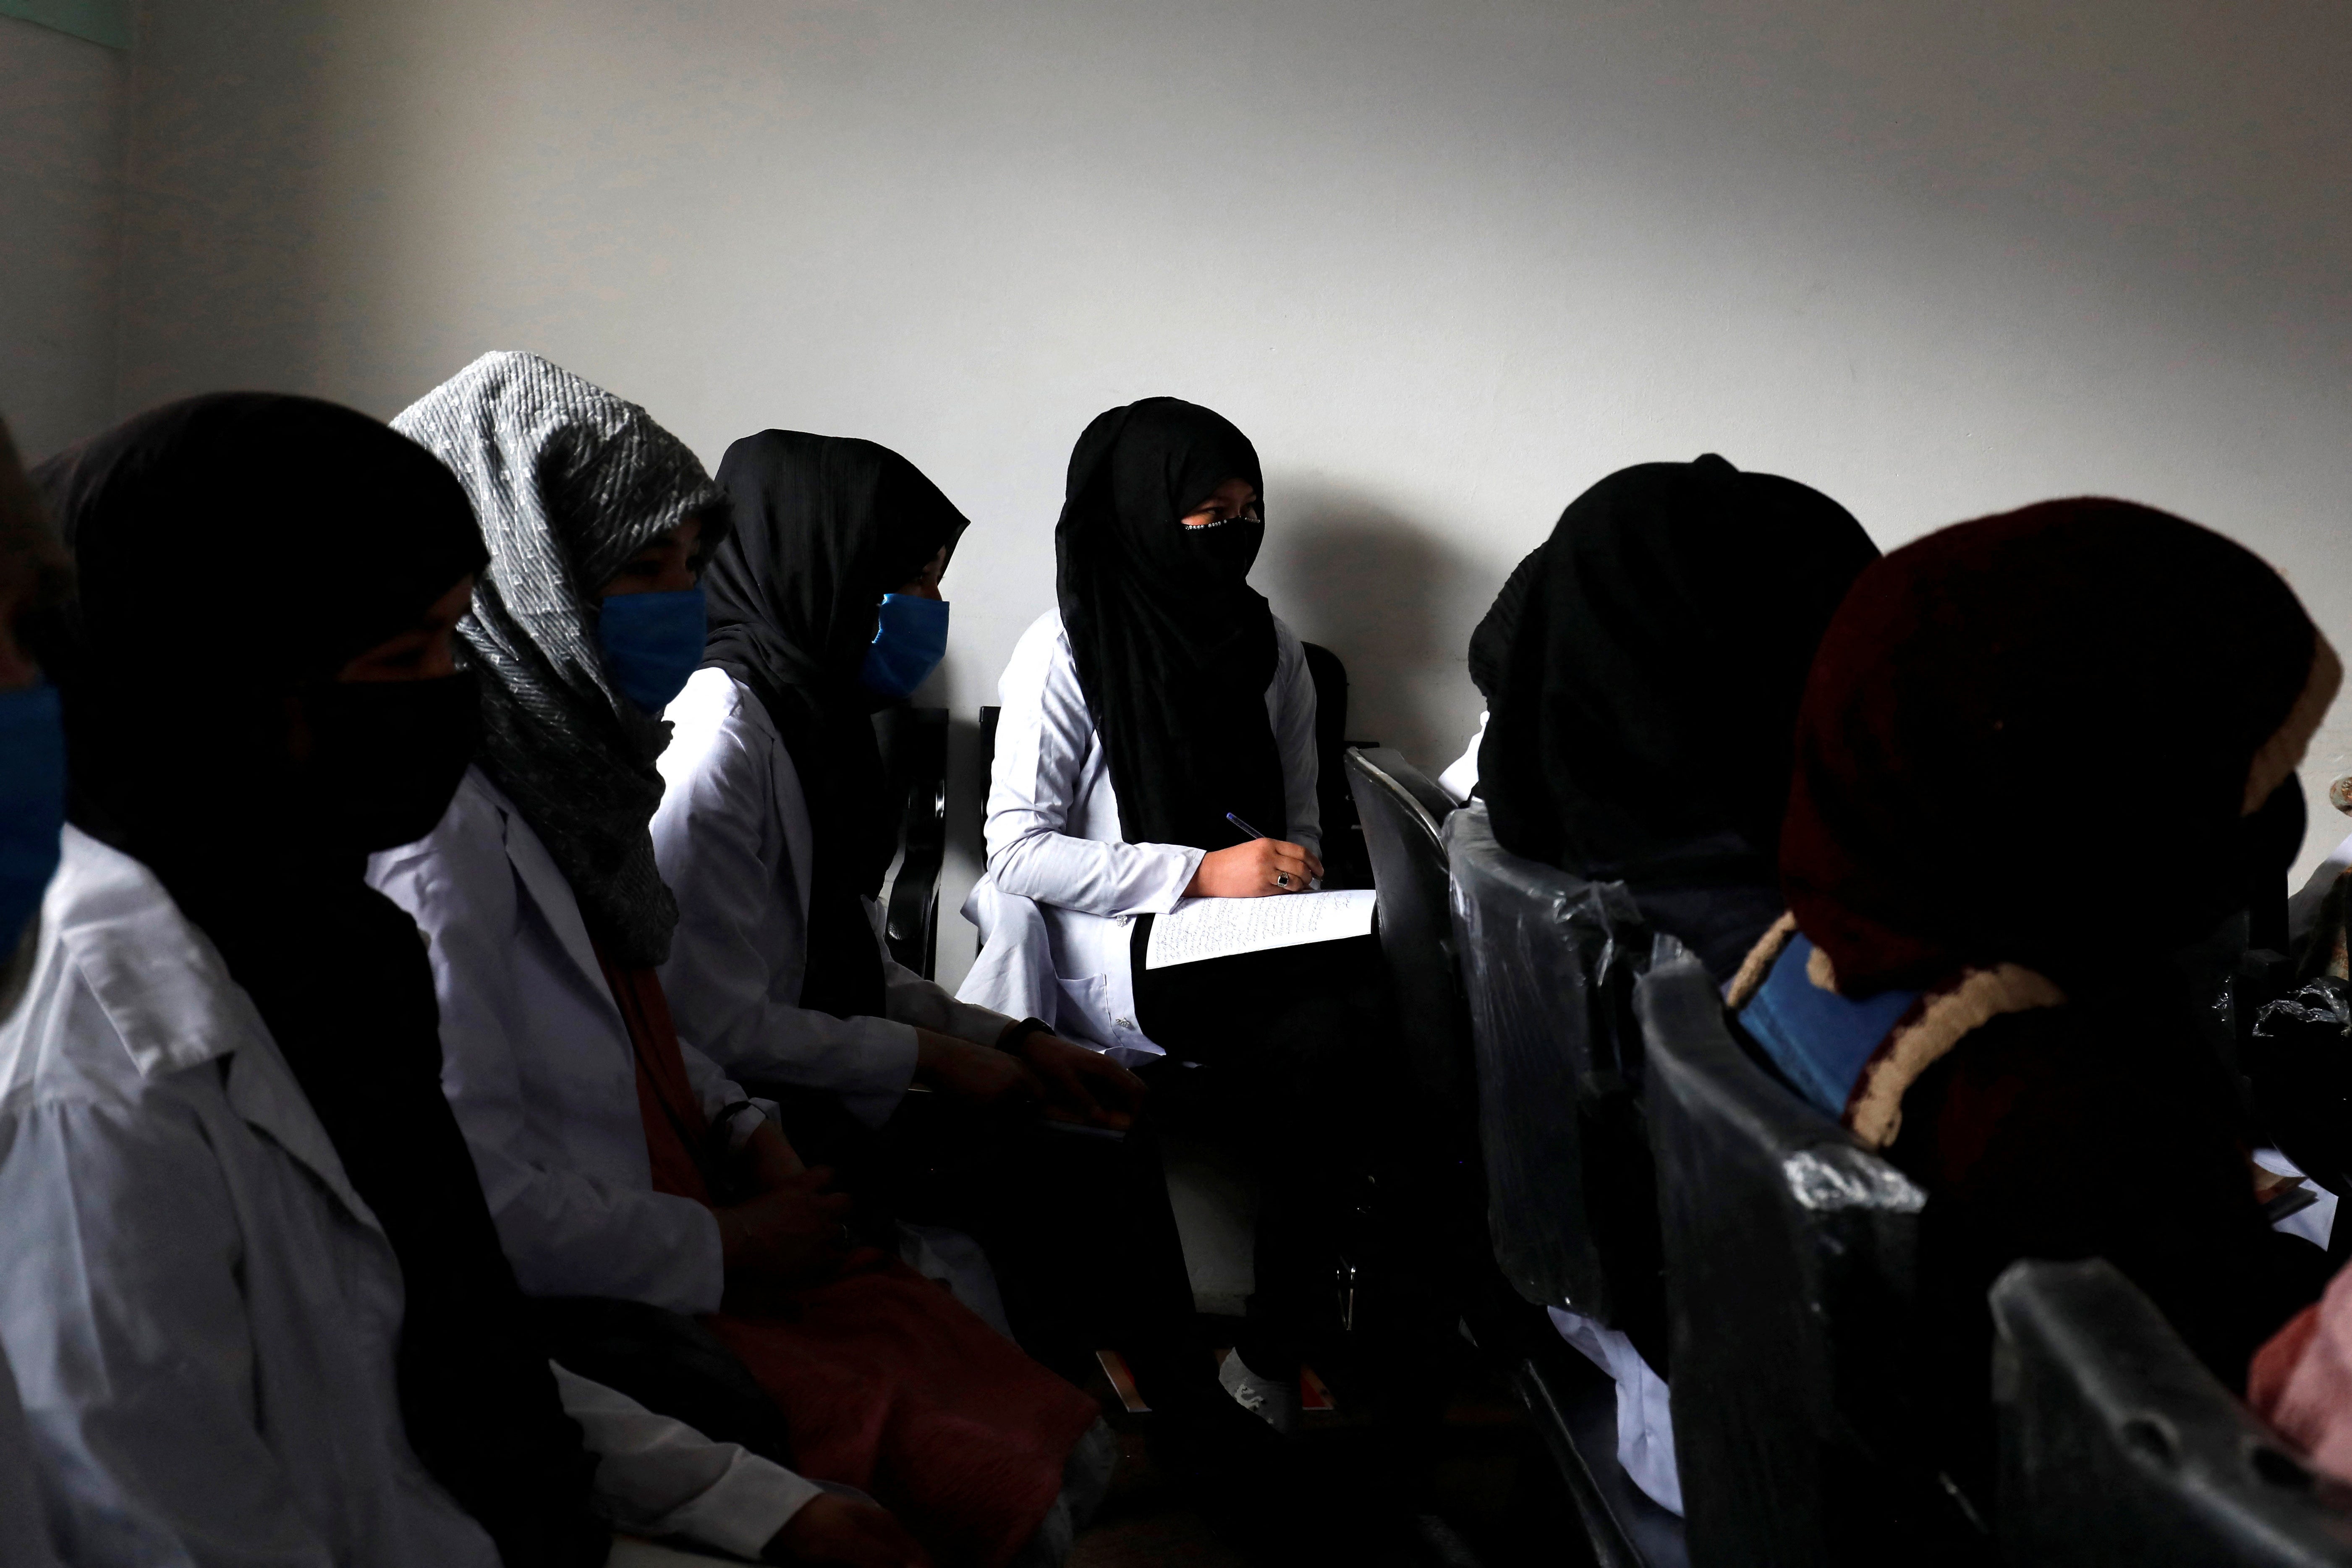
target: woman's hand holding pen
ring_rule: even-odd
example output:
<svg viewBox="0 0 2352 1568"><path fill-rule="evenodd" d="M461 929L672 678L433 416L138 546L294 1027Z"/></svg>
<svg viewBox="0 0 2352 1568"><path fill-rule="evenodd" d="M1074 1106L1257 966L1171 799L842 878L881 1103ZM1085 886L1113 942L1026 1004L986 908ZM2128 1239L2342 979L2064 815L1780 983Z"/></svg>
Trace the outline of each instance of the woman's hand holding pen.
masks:
<svg viewBox="0 0 2352 1568"><path fill-rule="evenodd" d="M1259 837L1248 842L1205 854L1183 894L1192 897L1255 897L1305 891L1324 873L1320 860L1297 844Z"/></svg>

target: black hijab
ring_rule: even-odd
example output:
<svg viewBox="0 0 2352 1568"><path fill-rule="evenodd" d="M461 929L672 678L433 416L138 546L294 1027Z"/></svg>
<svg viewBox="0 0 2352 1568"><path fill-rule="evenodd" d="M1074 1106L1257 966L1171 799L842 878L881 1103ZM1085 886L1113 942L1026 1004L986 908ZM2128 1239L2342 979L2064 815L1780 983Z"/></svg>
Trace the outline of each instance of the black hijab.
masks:
<svg viewBox="0 0 2352 1568"><path fill-rule="evenodd" d="M1265 527L1253 518L1188 530L1181 522L1228 478L1240 477L1263 489L1259 459L1245 435L1213 411L1163 396L1108 411L1089 424L1074 449L1056 538L1059 606L1083 690L1105 751L1127 841L1175 843L1215 851L1246 841L1225 818L1231 812L1273 838L1289 832L1281 764L1265 705L1278 651L1269 604L1246 581Z"/></svg>
<svg viewBox="0 0 2352 1568"><path fill-rule="evenodd" d="M1507 629L1480 759L1480 781L1498 841L1514 852L1586 876L1639 879L1698 852L1721 875L1769 882L1788 789L1795 716L1815 647L1851 582L1879 553L1854 518L1833 500L1788 478L1740 471L1711 454L1694 462L1638 465L1608 476L1570 504L1536 556L1516 625Z"/></svg>
<svg viewBox="0 0 2352 1568"><path fill-rule="evenodd" d="M59 651L77 824L150 865L249 994L400 1262L405 1300L396 1378L407 1438L427 1469L490 1531L509 1566L601 1562L604 1538L585 1511L592 1465L562 1408L441 1084L437 1006L425 948L410 917L364 883L366 853L424 835L454 794L477 735L472 678L334 685L335 673L357 654L409 627L487 558L462 490L432 455L365 415L313 399L234 392L167 404L42 465L34 474L75 555L79 584L70 645Z"/></svg>
<svg viewBox="0 0 2352 1568"><path fill-rule="evenodd" d="M757 695L792 757L809 810L814 848L803 1006L844 1017L879 1016L885 1011L881 959L862 901L877 894L895 851L898 826L871 718L881 705L858 681L883 596L915 578L943 546L951 551L968 521L921 472L898 454L868 441L771 430L735 442L725 454L717 476L731 508L732 530L705 569L709 632L704 664L726 670Z"/></svg>
<svg viewBox="0 0 2352 1568"><path fill-rule="evenodd" d="M1515 566L1487 612L1472 633L1467 662L1471 680L1491 706L1500 696L1510 652L1526 603L1541 574L1545 547L1539 544Z"/></svg>

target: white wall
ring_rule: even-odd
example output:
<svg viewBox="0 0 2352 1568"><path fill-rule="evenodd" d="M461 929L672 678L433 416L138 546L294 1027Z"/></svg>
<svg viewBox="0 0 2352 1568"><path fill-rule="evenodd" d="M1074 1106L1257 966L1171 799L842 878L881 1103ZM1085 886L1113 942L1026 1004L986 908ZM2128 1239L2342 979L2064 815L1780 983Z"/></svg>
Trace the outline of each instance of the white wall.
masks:
<svg viewBox="0 0 2352 1568"><path fill-rule="evenodd" d="M129 62L121 53L17 18L0 16L0 408L28 461L109 423L113 410L121 195Z"/></svg>
<svg viewBox="0 0 2352 1568"><path fill-rule="evenodd" d="M1578 489L1623 463L1712 451L1826 488L1890 545L1938 524L2053 494L2110 491L2168 506L2245 539L2287 570L2339 646L2352 646L2352 8L2323 0L150 0L140 49L121 406L230 383L308 389L388 414L485 347L533 348L644 402L714 462L730 439L770 423L877 438L916 459L976 520L950 578L956 650L935 691L967 718L1051 589L1051 532L1069 442L1101 407L1163 391L1216 405L1254 435L1265 459L1273 529L1257 580L1302 633L1340 652L1357 685L1352 730L1442 762L1475 716L1461 650L1492 589ZM2340 725L2314 754L2318 786L2352 763Z"/></svg>

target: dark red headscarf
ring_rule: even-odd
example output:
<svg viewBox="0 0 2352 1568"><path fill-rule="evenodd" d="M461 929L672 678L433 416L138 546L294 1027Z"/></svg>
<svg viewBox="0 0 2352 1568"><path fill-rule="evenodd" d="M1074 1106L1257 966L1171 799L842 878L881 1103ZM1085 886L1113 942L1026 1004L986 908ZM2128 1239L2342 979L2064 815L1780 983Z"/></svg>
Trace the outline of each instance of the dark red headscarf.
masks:
<svg viewBox="0 0 2352 1568"><path fill-rule="evenodd" d="M2256 556L2215 532L2141 505L2088 498L2051 502L1943 529L1891 554L1862 573L1822 640L1801 710L1790 800L1780 843L1782 884L1801 930L1828 955L1845 995L1932 984L1968 965L2023 964L2061 983L2201 936L2239 904L2245 835L2272 798L2299 809L2293 773L2341 677L2336 658L2284 580Z"/></svg>

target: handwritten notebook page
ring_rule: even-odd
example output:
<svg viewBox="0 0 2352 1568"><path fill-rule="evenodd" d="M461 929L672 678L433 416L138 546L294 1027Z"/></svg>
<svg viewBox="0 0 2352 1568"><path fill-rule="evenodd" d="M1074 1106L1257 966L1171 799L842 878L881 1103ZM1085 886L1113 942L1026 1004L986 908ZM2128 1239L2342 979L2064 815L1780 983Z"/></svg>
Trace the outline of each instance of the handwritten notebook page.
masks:
<svg viewBox="0 0 2352 1568"><path fill-rule="evenodd" d="M1371 930L1377 895L1370 889L1284 894L1252 898L1184 898L1155 919L1146 952L1146 967L1155 969L1232 955L1364 936Z"/></svg>

